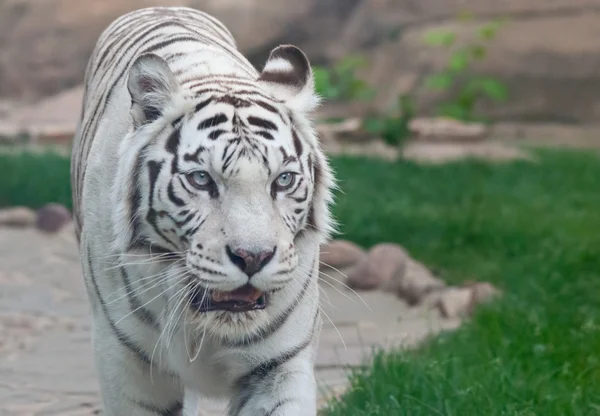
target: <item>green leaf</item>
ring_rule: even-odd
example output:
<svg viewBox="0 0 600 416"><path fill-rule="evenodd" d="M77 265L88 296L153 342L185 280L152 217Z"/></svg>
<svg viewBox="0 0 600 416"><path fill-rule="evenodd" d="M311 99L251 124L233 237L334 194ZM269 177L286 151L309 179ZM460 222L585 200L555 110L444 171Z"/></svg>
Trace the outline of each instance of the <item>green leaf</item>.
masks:
<svg viewBox="0 0 600 416"><path fill-rule="evenodd" d="M335 71L339 74L349 74L354 72L357 68L365 67L368 63L367 59L363 56L359 54L355 54L353 55L349 55L345 57L339 62L335 66Z"/></svg>
<svg viewBox="0 0 600 416"><path fill-rule="evenodd" d="M385 125L385 120L381 118L377 118L371 117L373 118L365 118L363 121L362 126L365 131L371 134L380 135L384 129Z"/></svg>
<svg viewBox="0 0 600 416"><path fill-rule="evenodd" d="M399 96L398 103L401 118L402 117L407 119L413 117L416 112L416 105L415 101L412 96L406 94Z"/></svg>
<svg viewBox="0 0 600 416"><path fill-rule="evenodd" d="M493 39L496 35L499 29L503 26L504 22L503 20L495 20L481 27L478 31L478 35L481 39L488 40Z"/></svg>
<svg viewBox="0 0 600 416"><path fill-rule="evenodd" d="M503 102L508 99L508 89L506 85L499 80L493 78L487 77L477 78L478 85L482 92L494 101Z"/></svg>
<svg viewBox="0 0 600 416"><path fill-rule="evenodd" d="M331 78L331 74L329 70L323 67L313 66L313 74L316 92L320 95L325 98L332 98L330 95L330 90L332 85Z"/></svg>
<svg viewBox="0 0 600 416"><path fill-rule="evenodd" d="M485 47L478 45L476 45L471 47L470 52L471 55L474 59L481 60L485 58L487 54L487 51Z"/></svg>
<svg viewBox="0 0 600 416"><path fill-rule="evenodd" d="M440 30L433 30L426 33L424 38L424 42L428 45L433 46L443 46L447 47L452 45L455 42L456 36L454 33Z"/></svg>
<svg viewBox="0 0 600 416"><path fill-rule="evenodd" d="M469 115L467 109L466 109L457 103L443 103L438 108L438 113L439 115L463 121L468 120L470 116Z"/></svg>
<svg viewBox="0 0 600 416"><path fill-rule="evenodd" d="M462 49L455 52L450 58L449 65L449 69L455 72L460 72L466 69L470 63L469 58L469 53L467 49Z"/></svg>
<svg viewBox="0 0 600 416"><path fill-rule="evenodd" d="M447 89L452 86L454 78L452 74L446 73L441 73L439 74L435 74L427 77L424 82L425 87L432 89L439 90L443 90Z"/></svg>

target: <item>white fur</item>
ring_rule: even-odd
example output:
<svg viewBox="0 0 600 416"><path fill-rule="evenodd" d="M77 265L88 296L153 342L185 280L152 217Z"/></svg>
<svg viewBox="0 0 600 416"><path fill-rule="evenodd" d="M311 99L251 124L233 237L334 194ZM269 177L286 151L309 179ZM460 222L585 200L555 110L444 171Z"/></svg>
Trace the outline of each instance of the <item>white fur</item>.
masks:
<svg viewBox="0 0 600 416"><path fill-rule="evenodd" d="M239 61L224 52L237 53L231 35L213 18L187 8L151 8L131 13L115 21L101 36L87 69L83 116L73 148L73 169L74 207L80 235L82 266L93 315L93 343L105 415L149 416L159 414L182 400L184 412L197 412L194 403L198 397L230 399L230 416L316 416L316 386L313 368L320 324L319 310L318 265L319 245L327 239L334 226L329 213L333 177L308 116L318 103L310 73L306 84L298 89L258 81L259 74L241 56ZM268 153L271 172L277 172L281 163L279 145L291 152L294 148L291 131L285 122L259 106L237 108L218 103L197 112L194 108L203 97L196 97L189 78L201 80L216 75L212 90L232 95L249 88L268 98L284 114L291 110L296 131L302 139L304 151L299 162L305 167L309 156L320 169L320 183L311 183L307 170L303 172L308 199L302 203L280 195L273 199L265 185L274 180L261 164L241 158L236 164L239 174L215 178L221 192L216 199L201 191L184 201L201 228L189 236L189 245L180 247L185 254L175 262L162 260L143 248L130 248L136 234L149 237L151 245L169 246L167 241L145 220L151 208L147 201L150 190L148 161L165 160L156 182L154 208L176 216L176 210L165 202L167 185L173 177L170 168L172 157L164 147L174 128L172 123L181 117L178 153L192 153L201 142L209 146L210 169L224 171L225 140L205 140L197 126L208 117L219 113L244 118L251 116L269 118L278 128ZM278 247L274 259L251 279L260 290L275 290L266 309L244 314L217 312L198 314L189 307L185 279L202 277L210 289L231 290L247 282L247 276L228 260L224 248L227 244L253 248ZM134 66L138 56L129 47L120 67L103 67L94 74L96 62L120 30L134 30L140 23L136 19L149 19L147 25L159 22L164 11L176 14L217 43L200 47L192 42L174 43L155 52L155 56ZM300 204L313 205L315 229L306 227L299 238L286 220ZM238 383L253 370L300 347L304 347L265 376L254 374L247 385ZM269 337L256 336L294 305L285 322ZM279 58L266 63L265 70L289 71L292 64ZM161 117L145 123L142 108L149 105L161 109ZM169 231L169 218L156 220L169 240L179 236L180 230ZM254 84L251 88L228 85L226 80L232 74ZM110 96L97 124L93 123L93 110L110 92ZM132 189L139 187L141 203L132 218ZM152 91L137 89L144 76L158 82ZM165 66L163 57L183 51L187 53ZM142 310L155 318L158 330L139 316ZM167 37L182 29L167 26L161 29ZM180 159L180 170L193 169L195 164ZM179 196L186 195L179 181L171 181ZM143 308L132 308L132 293ZM195 268L216 270L219 274L197 272ZM126 79L115 78L123 70L129 71ZM137 231L131 218L139 220ZM150 365L139 358L148 357Z"/></svg>

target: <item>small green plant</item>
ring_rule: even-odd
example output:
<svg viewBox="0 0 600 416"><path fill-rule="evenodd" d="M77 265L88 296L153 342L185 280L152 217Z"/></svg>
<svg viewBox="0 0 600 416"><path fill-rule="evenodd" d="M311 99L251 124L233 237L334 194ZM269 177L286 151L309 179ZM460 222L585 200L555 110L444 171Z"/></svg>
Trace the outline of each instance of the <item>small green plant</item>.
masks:
<svg viewBox="0 0 600 416"><path fill-rule="evenodd" d="M313 71L315 83L315 88L318 94L324 98L330 100L368 100L373 98L375 94L374 89L370 88L364 80L357 78L356 73L357 70L366 66L368 62L365 57L358 55L351 55L346 57L334 65L331 69L320 66L314 66Z"/></svg>
<svg viewBox="0 0 600 416"><path fill-rule="evenodd" d="M478 28L473 42L455 47L456 43L456 34L450 31L438 30L429 31L426 35L424 41L428 46L452 49L449 59L444 69L427 77L424 82L425 87L437 91L454 91L453 97L439 105L438 110L439 115L445 116L465 121L485 120L475 112L476 104L482 100L486 99L496 102L505 102L508 97L508 87L497 78L470 74L470 70L475 62L483 60L487 55L486 44L495 38L498 31L504 24L503 20L497 19Z"/></svg>
<svg viewBox="0 0 600 416"><path fill-rule="evenodd" d="M399 97L396 105L389 113L382 116L365 118L363 122L363 129L368 132L379 136L388 144L396 146L401 146L410 135L409 126L410 121L415 115L416 110L414 101L412 97L408 95L403 95Z"/></svg>

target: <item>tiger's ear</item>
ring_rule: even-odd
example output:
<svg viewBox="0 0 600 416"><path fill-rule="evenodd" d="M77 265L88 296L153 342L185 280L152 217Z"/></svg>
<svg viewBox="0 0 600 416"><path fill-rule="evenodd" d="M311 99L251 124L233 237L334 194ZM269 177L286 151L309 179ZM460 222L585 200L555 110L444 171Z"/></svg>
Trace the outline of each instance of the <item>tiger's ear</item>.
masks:
<svg viewBox="0 0 600 416"><path fill-rule="evenodd" d="M258 79L261 84L272 93L274 97L283 101L289 107L302 113L307 113L315 109L318 105L320 100L314 89L314 83L312 71L309 61L305 54L297 47L290 45L281 45L272 50L264 68Z"/></svg>
<svg viewBox="0 0 600 416"><path fill-rule="evenodd" d="M136 127L153 121L160 117L171 103L179 87L174 75L164 60L155 54L142 54L135 60L130 69L127 86L131 96L132 106L131 111Z"/></svg>

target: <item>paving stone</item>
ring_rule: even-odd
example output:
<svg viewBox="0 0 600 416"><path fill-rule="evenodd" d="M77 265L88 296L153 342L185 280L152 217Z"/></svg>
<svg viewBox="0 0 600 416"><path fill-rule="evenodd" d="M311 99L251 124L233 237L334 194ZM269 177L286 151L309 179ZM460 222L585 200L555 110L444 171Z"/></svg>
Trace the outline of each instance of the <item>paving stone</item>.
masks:
<svg viewBox="0 0 600 416"><path fill-rule="evenodd" d="M81 276L76 243L71 229L50 235L41 233L32 228L25 229L7 228L0 231L0 338L5 344L0 343L0 416L41 416L60 415L79 416L99 414L99 398L90 340L90 313ZM396 296L379 292L354 293L349 290L322 285L322 308L329 318L325 318L317 358L317 377L319 389L319 404L324 405L331 394L340 394L346 386L346 372L350 366L358 366L367 363L373 347L394 348L415 345L429 334L458 327L459 320L441 319L438 312L411 308ZM202 402L202 416L224 415L225 403Z"/></svg>

